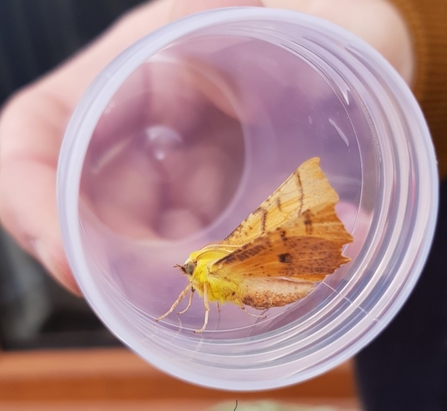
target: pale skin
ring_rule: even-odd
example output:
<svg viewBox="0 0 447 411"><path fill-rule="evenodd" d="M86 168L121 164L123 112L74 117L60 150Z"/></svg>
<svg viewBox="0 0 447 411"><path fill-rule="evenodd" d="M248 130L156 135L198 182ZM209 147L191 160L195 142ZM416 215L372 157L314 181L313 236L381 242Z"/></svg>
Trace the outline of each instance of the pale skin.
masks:
<svg viewBox="0 0 447 411"><path fill-rule="evenodd" d="M0 116L0 221L3 226L23 248L43 264L51 275L65 287L77 295L81 294L70 270L64 253L57 214L56 197L56 170L61 141L68 121L76 105L89 84L111 59L144 35L176 19L192 13L218 7L247 6L285 8L312 14L329 20L351 31L367 41L387 58L407 82L411 84L414 74L415 63L410 34L403 19L391 4L384 0L247 0L159 0L139 7L126 14L101 36L62 65L15 94L2 109ZM186 215L181 211L186 199L178 197L178 209L167 216L165 230L169 231L176 226L176 218L191 221L191 230L199 228L203 222L198 216ZM129 230L134 230L137 236L154 235L149 228L145 229L136 216L125 215L122 220L114 223ZM158 205L153 201L154 196L141 198L140 205L156 214ZM199 197L199 180L202 176L191 182L192 198ZM218 179L218 173L206 173L206 178ZM156 193L158 188L155 184L151 192Z"/></svg>

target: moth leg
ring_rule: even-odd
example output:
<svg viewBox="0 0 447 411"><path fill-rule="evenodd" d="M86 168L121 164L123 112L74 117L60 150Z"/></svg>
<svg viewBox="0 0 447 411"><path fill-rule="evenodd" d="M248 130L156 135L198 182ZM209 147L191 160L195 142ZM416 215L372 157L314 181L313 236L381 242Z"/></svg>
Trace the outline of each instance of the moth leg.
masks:
<svg viewBox="0 0 447 411"><path fill-rule="evenodd" d="M203 289L203 296L205 309L205 313L204 322L202 326L199 330L195 330L195 333L202 333L205 329L208 323L209 313L210 307L209 309L209 304L207 292L207 284L205 281Z"/></svg>
<svg viewBox="0 0 447 411"><path fill-rule="evenodd" d="M219 314L221 311L219 302L216 302L216 307Z"/></svg>
<svg viewBox="0 0 447 411"><path fill-rule="evenodd" d="M191 288L192 288L192 284L189 284L179 295L170 308L166 313L156 319L156 321L159 321L163 319L173 312L175 308L182 300L186 295Z"/></svg>
<svg viewBox="0 0 447 411"><path fill-rule="evenodd" d="M189 297L188 303L185 309L177 313L179 315L184 314L190 307L192 303L194 292L195 291L194 288L191 287L191 289Z"/></svg>
<svg viewBox="0 0 447 411"><path fill-rule="evenodd" d="M252 317L259 318L264 318L267 316L264 314L259 315L251 313L247 310L245 306L241 306L241 309L250 316Z"/></svg>

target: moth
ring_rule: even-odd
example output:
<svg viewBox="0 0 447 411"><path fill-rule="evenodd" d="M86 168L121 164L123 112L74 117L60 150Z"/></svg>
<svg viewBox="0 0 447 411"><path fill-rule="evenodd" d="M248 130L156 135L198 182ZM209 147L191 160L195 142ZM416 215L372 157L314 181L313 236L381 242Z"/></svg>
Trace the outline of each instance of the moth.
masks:
<svg viewBox="0 0 447 411"><path fill-rule="evenodd" d="M335 206L340 199L320 167L320 158L314 157L301 164L282 185L251 214L227 237L223 241L209 244L199 250L192 253L183 265L176 265L190 282L174 302L167 312L156 320L161 320L173 312L180 302L189 294L189 298L186 308L178 314L183 314L190 308L195 291L203 299L205 312L203 326L194 332L201 333L206 329L209 317L210 302L223 303L233 303L245 310L245 305L260 310L288 305L308 295L327 275L332 273L343 264L349 263L350 259L342 254L342 247L354 240L336 214Z"/></svg>

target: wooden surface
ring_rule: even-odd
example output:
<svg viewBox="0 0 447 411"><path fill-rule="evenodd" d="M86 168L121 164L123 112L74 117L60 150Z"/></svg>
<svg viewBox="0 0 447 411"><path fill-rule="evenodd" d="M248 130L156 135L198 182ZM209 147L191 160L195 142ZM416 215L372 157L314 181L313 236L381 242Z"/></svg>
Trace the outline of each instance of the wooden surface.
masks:
<svg viewBox="0 0 447 411"><path fill-rule="evenodd" d="M343 404L355 407L356 403L351 364L347 363L321 376L300 384L276 390L251 393L235 393L208 389L189 384L171 377L152 367L126 349L92 349L88 350L53 351L40 351L16 353L0 352L0 410L73 410L77 409L94 410L106 409L112 411L119 409L143 410L154 409L159 410L170 409L195 410L206 409L213 404L225 401L244 401L264 399L273 399L296 403L308 402Z"/></svg>
<svg viewBox="0 0 447 411"><path fill-rule="evenodd" d="M0 411L153 411L216 411L215 407L223 407L222 403L209 400L189 400L185 401L171 400L157 401L115 401L111 402L105 401L81 402L57 402L53 403L29 402L13 402L6 403L0 402ZM329 411L326 407L334 407L330 411L361 411L356 401L341 401L339 400L315 401L311 399L305 401L281 403L281 404L293 406L304 406L325 407L324 411ZM235 406L235 402L227 403L226 411L233 411ZM238 408L241 409L245 402L239 402ZM322 411L320 408L314 411ZM248 403L253 406L254 403Z"/></svg>
<svg viewBox="0 0 447 411"><path fill-rule="evenodd" d="M178 400L132 401L99 401L77 402L56 402L52 403L32 402L0 402L0 411L123 411L205 411L214 411L214 407L220 407L226 404L229 411L233 411L236 404L235 402L226 402L222 403L218 401L208 400ZM355 400L350 400L327 399L323 401L317 401L313 399L305 399L295 402L285 402L284 405L305 406L303 405L334 407L334 411L361 411ZM239 401L238 406L239 410L245 404L244 401ZM314 411L321 411L321 409Z"/></svg>

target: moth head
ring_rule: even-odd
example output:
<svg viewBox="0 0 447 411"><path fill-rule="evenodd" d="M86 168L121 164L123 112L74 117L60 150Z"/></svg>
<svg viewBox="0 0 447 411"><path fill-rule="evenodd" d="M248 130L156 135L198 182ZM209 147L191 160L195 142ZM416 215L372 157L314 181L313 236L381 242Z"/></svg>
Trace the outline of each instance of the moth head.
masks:
<svg viewBox="0 0 447 411"><path fill-rule="evenodd" d="M178 264L174 266L179 269L185 274L191 276L194 272L195 269L197 265L197 263L196 261L192 261L188 259L183 266Z"/></svg>
<svg viewBox="0 0 447 411"><path fill-rule="evenodd" d="M198 262L194 261L187 260L184 266L183 265L184 271L187 275L191 275L193 274L195 269L197 265L197 263Z"/></svg>

